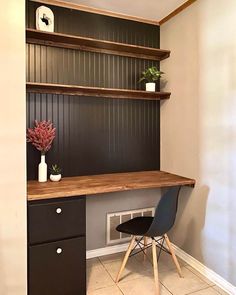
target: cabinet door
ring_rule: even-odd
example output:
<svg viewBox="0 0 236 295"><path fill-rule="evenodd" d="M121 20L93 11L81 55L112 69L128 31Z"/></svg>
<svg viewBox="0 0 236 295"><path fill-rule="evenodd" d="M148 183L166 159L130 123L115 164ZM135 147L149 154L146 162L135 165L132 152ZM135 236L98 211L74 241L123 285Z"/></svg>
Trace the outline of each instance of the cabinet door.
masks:
<svg viewBox="0 0 236 295"><path fill-rule="evenodd" d="M85 237L81 237L79 238L70 239L62 241L48 243L29 247L29 251L28 255L29 260L28 273L28 295L86 295L86 252Z"/></svg>
<svg viewBox="0 0 236 295"><path fill-rule="evenodd" d="M85 205L85 197L79 197L71 200L66 199L54 201L47 201L49 200L34 203L30 203L28 207L28 214L29 244L37 244L45 242L55 241L68 238L71 238L82 235L81 236L85 235L86 228Z"/></svg>

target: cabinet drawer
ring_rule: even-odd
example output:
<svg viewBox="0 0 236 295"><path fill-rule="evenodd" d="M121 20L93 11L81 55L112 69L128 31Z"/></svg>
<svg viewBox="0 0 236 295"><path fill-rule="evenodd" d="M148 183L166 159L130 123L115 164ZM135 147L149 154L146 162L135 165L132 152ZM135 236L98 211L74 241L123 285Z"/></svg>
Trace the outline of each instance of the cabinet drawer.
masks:
<svg viewBox="0 0 236 295"><path fill-rule="evenodd" d="M58 240L75 237L81 235L85 235L86 222L85 209L85 197L80 198L76 199L52 201L43 201L39 203L30 203L28 207L28 235L29 243L33 244Z"/></svg>
<svg viewBox="0 0 236 295"><path fill-rule="evenodd" d="M85 237L71 239L32 246L29 247L29 261L28 278L29 276L28 291L28 295L86 295L86 254Z"/></svg>

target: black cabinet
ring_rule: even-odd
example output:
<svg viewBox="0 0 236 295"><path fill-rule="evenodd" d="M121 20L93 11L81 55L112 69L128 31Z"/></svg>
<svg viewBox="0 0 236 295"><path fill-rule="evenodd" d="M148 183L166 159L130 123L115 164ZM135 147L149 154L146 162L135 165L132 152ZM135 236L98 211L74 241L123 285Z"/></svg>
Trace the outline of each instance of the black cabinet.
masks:
<svg viewBox="0 0 236 295"><path fill-rule="evenodd" d="M85 237L81 237L79 238L69 239L61 241L37 245L29 247L29 294L32 295L82 295L86 294L85 285L85 281L86 275L85 270L86 266L85 255Z"/></svg>
<svg viewBox="0 0 236 295"><path fill-rule="evenodd" d="M59 239L71 238L73 237L85 235L86 222L85 221L85 198L78 198L76 199L60 201L47 201L35 203L30 203L28 207L29 237L29 243L34 244L44 242L55 241Z"/></svg>
<svg viewBox="0 0 236 295"><path fill-rule="evenodd" d="M84 197L62 198L55 200L49 200L33 202L29 202L28 207L28 295L86 295L86 237L85 233L86 223L86 218L85 214L86 210Z"/></svg>

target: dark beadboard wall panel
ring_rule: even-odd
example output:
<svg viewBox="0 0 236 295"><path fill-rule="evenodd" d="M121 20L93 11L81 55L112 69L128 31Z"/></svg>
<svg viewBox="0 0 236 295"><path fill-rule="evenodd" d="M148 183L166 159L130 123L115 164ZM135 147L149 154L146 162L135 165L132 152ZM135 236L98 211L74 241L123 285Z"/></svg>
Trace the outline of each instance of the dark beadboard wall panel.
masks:
<svg viewBox="0 0 236 295"><path fill-rule="evenodd" d="M136 101L112 99L92 98L83 98L74 96L70 96L37 94L28 94L27 99L27 112L28 116L27 121L28 126L32 125L35 118L39 120L46 119L51 119L57 130L57 135L52 149L46 156L48 164L59 163L63 168L63 174L68 176L97 174L101 173L133 171L155 169L159 167L159 101ZM28 172L29 178L34 179L37 177L37 166L40 159L40 156L31 145L28 145Z"/></svg>
<svg viewBox="0 0 236 295"><path fill-rule="evenodd" d="M64 176L86 175L104 173L159 169L160 163L160 101L146 101L72 96L37 94L27 93L27 127L32 127L35 119L40 120L51 120L56 128L56 138L51 149L46 156L47 165L57 163L62 166ZM160 66L158 62L144 60L126 57L87 52L77 50L57 48L37 45L27 44L27 62L26 69L28 82L42 82L104 87L131 89L141 89L145 85L137 83L143 70L152 65ZM52 7L55 15L56 31L64 33L74 34L109 40L155 47L159 48L159 27L135 22L61 8ZM41 155L28 143L27 162L28 179L37 179L37 166ZM36 3L30 2L27 11L28 26L34 29Z"/></svg>
<svg viewBox="0 0 236 295"><path fill-rule="evenodd" d="M27 44L27 81L32 82L53 83L100 87L132 89L144 89L144 84L137 83L143 70L146 68L154 65L158 67L159 63L154 61L118 56L96 53L67 49L57 48L39 45Z"/></svg>
<svg viewBox="0 0 236 295"><path fill-rule="evenodd" d="M46 5L51 8L55 16L55 32L59 32L69 34L95 38L117 42L127 43L144 46L159 48L159 26L135 22L134 21L124 20L107 16L98 15L91 13L78 11L54 6ZM28 28L35 28L35 9L41 5L38 3L28 1L26 14L27 14L26 24Z"/></svg>

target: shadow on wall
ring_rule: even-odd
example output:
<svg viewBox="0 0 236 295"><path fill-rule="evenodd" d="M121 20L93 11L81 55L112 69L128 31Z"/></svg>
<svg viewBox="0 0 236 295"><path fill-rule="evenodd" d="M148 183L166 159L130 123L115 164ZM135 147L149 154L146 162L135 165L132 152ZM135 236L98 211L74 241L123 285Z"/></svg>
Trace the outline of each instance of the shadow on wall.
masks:
<svg viewBox="0 0 236 295"><path fill-rule="evenodd" d="M191 192L189 188L185 187L181 189L179 203L175 225L171 231L170 234L172 238L172 242L177 244L180 248L184 250L191 255L197 252L197 259L204 263L204 257L202 251L202 245L203 241L202 236L202 230L204 229L205 223L206 212L208 196L209 196L209 186L203 186L201 187L195 188L194 195L195 196L191 196ZM185 215L189 217L186 219L181 217L185 216ZM191 215L189 212L191 209Z"/></svg>
<svg viewBox="0 0 236 295"><path fill-rule="evenodd" d="M1 254L1 250L0 253L0 276L1 280L0 287L0 294L7 294L7 288L5 283L6 281L6 275L4 271L4 263L3 258ZM3 233L0 232L0 241L0 245L4 243L1 242L3 239ZM0 247L1 249L1 245Z"/></svg>
<svg viewBox="0 0 236 295"><path fill-rule="evenodd" d="M232 151L228 155L228 176L229 184L228 182L229 190L229 200L228 204L229 220L229 232L228 251L229 255L228 260L229 268L228 273L230 281L232 281L236 286L236 260L235 256L236 250L236 224L235 220L236 210L236 200L235 195L236 181L235 183L236 176L236 172L234 168L236 167L236 130L235 126L236 124L235 113L236 101L235 103L236 95L236 72L235 61L233 65L231 60L236 61L236 45L229 47L227 53L229 61L229 65L228 79L229 87L232 91L230 97L230 102L228 105L229 120L228 137L228 141L230 145L229 149Z"/></svg>

